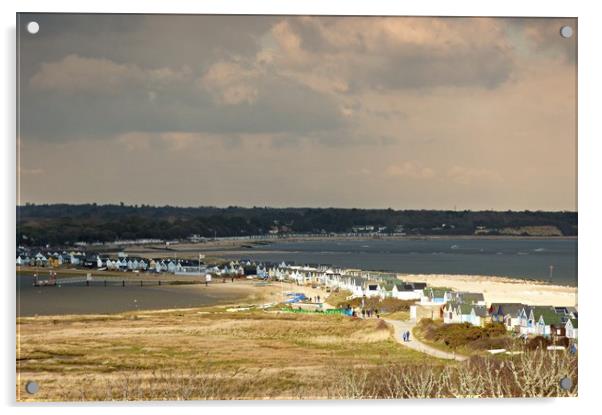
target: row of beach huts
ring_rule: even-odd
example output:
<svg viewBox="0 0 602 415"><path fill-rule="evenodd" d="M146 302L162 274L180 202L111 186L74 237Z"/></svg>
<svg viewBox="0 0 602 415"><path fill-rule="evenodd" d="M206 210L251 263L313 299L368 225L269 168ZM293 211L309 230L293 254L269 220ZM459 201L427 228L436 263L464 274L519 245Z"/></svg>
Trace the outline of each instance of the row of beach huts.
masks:
<svg viewBox="0 0 602 415"><path fill-rule="evenodd" d="M483 293L473 292L460 292L444 287L430 287L424 282L405 282L387 274L364 272L359 270L339 269L326 267L292 266L283 264L268 269L257 267L257 275L268 278L291 281L301 285L316 285L324 287L329 290L342 289L351 292L349 299L363 297L393 298L415 302L410 307L410 318L417 319L425 317L442 320L445 324L466 323L476 326L483 326L489 322L503 323L507 330L523 336L566 337L570 339L577 339L578 331L578 311L576 307L540 306L517 303L486 303Z"/></svg>

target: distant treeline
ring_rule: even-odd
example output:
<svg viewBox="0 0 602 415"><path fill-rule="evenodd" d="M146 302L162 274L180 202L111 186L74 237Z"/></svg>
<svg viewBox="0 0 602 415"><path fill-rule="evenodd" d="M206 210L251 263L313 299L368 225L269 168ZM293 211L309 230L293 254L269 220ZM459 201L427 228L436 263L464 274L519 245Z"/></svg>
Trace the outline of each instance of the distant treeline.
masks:
<svg viewBox="0 0 602 415"><path fill-rule="evenodd" d="M185 238L195 235L208 238L267 234L271 233L346 233L356 231L360 228L373 226L375 232L380 228L380 233L396 233L403 232L409 235L472 235L476 232L494 235L504 228L555 227L565 236L577 235L577 212L513 211L466 211L312 208L229 207L225 208L209 207L184 207L137 205L58 204L44 205L28 204L17 208L17 243L23 245L60 245L78 242L111 242L116 240L150 238L168 240Z"/></svg>

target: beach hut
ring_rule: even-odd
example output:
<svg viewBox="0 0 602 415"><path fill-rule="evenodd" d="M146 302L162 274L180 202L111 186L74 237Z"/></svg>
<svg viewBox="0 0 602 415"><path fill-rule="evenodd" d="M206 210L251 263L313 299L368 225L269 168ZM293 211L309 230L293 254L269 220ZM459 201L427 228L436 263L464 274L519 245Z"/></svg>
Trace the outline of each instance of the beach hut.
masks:
<svg viewBox="0 0 602 415"><path fill-rule="evenodd" d="M402 300L419 300L421 296L421 290L416 291L413 284L409 283L394 283L391 292L391 297Z"/></svg>
<svg viewBox="0 0 602 415"><path fill-rule="evenodd" d="M578 335L578 320L575 318L570 318L566 321L565 326L565 334L567 338L572 339L577 339Z"/></svg>
<svg viewBox="0 0 602 415"><path fill-rule="evenodd" d="M459 304L460 317L460 321L469 323L474 326L483 326L488 315L488 310L484 305L468 304Z"/></svg>
<svg viewBox="0 0 602 415"><path fill-rule="evenodd" d="M367 298L374 297L384 297L384 290L382 289L380 284L376 282L366 283L366 288L364 294Z"/></svg>
<svg viewBox="0 0 602 415"><path fill-rule="evenodd" d="M47 257L40 253L37 253L34 258L34 262L36 266L44 266L48 265L48 261Z"/></svg>
<svg viewBox="0 0 602 415"><path fill-rule="evenodd" d="M467 304L472 304L485 305L484 295L482 293L470 292L461 292L449 291L445 293L446 301L453 301L458 303Z"/></svg>
<svg viewBox="0 0 602 415"><path fill-rule="evenodd" d="M519 329L521 315L524 308L529 307L521 303L492 303L489 309L489 314L492 322L496 322L503 323L506 327L507 330Z"/></svg>
<svg viewBox="0 0 602 415"><path fill-rule="evenodd" d="M444 304L448 301L446 295L450 290L446 288L433 288L429 287L423 289L422 295L420 300L421 304Z"/></svg>
<svg viewBox="0 0 602 415"><path fill-rule="evenodd" d="M548 337L552 335L552 327L558 325L562 325L562 317L551 307L545 307L543 308L539 308L535 311L536 323L536 334L539 335Z"/></svg>

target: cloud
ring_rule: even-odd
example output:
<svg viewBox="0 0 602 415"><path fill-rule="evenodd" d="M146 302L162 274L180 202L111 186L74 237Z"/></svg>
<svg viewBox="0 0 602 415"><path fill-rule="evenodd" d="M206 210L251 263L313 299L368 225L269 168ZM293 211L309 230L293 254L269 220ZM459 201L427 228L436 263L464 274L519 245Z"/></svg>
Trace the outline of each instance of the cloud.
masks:
<svg viewBox="0 0 602 415"><path fill-rule="evenodd" d="M503 180L500 173L485 169L459 166L452 166L447 172L447 176L455 183L463 185L488 184L497 183L501 183Z"/></svg>
<svg viewBox="0 0 602 415"><path fill-rule="evenodd" d="M393 164L388 166L385 171L387 176L392 177L397 177L417 179L429 179L435 177L435 172L432 168L424 166L420 163L411 161L407 161L400 164Z"/></svg>
<svg viewBox="0 0 602 415"><path fill-rule="evenodd" d="M245 102L250 104L256 101L258 94L258 90L255 84L260 74L258 70L254 68L243 68L240 64L227 62L218 62L210 67L208 70L197 83L199 87L204 88L209 91L220 104L233 105Z"/></svg>
<svg viewBox="0 0 602 415"><path fill-rule="evenodd" d="M56 62L42 63L39 71L32 76L29 83L32 89L46 91L58 91L64 93L84 92L98 94L119 94L126 87L138 86L143 87L161 88L176 82L184 82L190 79L191 71L187 65L179 69L174 69L167 67L162 67L155 69L144 69L132 64L120 64L104 58L87 58L72 54Z"/></svg>
<svg viewBox="0 0 602 415"><path fill-rule="evenodd" d="M272 73L260 72L253 61L219 62L211 66L202 74L193 74L189 67L177 69L167 67L144 68L131 64L120 64L105 59L85 58L69 55L57 61L42 64L40 70L29 81L30 90L22 96L22 119L23 136L56 140L92 139L114 134L119 135L134 131L226 134L259 133L295 133L307 134L336 129L344 122L336 102L331 98L322 96L311 88Z"/></svg>
<svg viewBox="0 0 602 415"><path fill-rule="evenodd" d="M188 187L220 170L219 181L203 183L202 196L182 190L179 200L218 203L278 203L407 206L411 198L413 207L448 207L460 200L473 207L572 207L575 202L575 121L576 39L566 40L558 36L559 24L577 24L573 19L533 19L258 16L130 16L37 14L25 18L40 21L44 36L19 36L20 136L26 145L22 165L42 169L44 174L24 175L23 190L37 201L66 198L111 198L120 177L140 175L136 185L149 203L169 196L157 195L155 182L170 184L186 176ZM361 202L349 181L357 181L367 193ZM73 183L57 192L53 183ZM278 191L283 188L298 189L293 196ZM541 148L546 148L546 157L540 157Z"/></svg>
<svg viewBox="0 0 602 415"><path fill-rule="evenodd" d="M576 63L577 53L577 41L578 37L577 24L577 19L573 18L549 18L545 19L537 18L526 18L522 19L509 19L507 31L520 34L524 40L525 45L522 45L522 52L526 54L534 54L540 56L544 56L549 59L572 65ZM567 39L560 36L560 28L566 25L573 27L573 36Z"/></svg>
<svg viewBox="0 0 602 415"><path fill-rule="evenodd" d="M377 88L382 89L407 89L449 86L477 85L488 88L494 88L508 79L513 69L512 49L504 32L504 22L495 19L463 18L325 17L304 17L288 19L275 25L271 32L278 52L276 58L280 65L306 81L308 85L320 85L316 77L335 78L340 85L355 89Z"/></svg>

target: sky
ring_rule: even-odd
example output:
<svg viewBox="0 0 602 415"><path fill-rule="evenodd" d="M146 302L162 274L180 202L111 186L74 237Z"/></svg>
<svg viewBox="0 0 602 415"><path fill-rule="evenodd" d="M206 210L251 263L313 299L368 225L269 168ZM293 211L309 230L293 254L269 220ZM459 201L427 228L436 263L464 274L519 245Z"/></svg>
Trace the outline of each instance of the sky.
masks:
<svg viewBox="0 0 602 415"><path fill-rule="evenodd" d="M18 203L114 203L186 206L287 206L410 209L577 210L576 97L577 19L282 16L21 14L18 22L19 110L17 146ZM562 25L571 25L576 33L570 40L559 36ZM38 34L31 35L24 28L33 19L41 25Z"/></svg>

